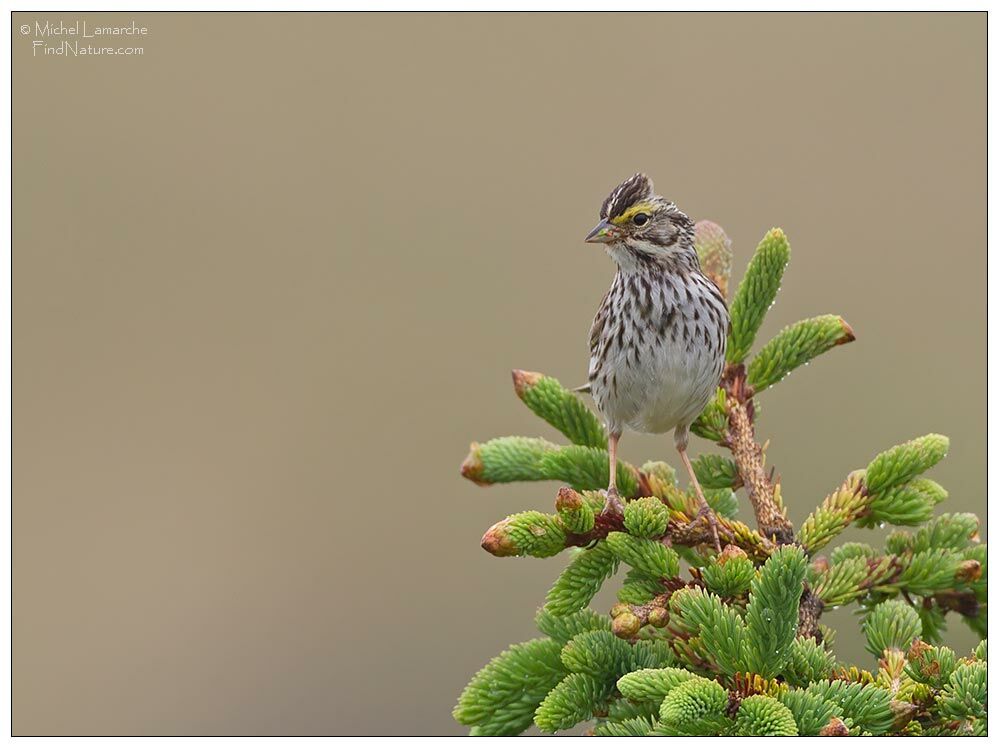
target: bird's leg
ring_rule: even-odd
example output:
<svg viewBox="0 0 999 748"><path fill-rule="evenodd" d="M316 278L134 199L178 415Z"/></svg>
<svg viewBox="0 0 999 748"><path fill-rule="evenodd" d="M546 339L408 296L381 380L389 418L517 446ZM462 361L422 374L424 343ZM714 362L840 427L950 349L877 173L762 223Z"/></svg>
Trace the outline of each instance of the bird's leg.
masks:
<svg viewBox="0 0 999 748"><path fill-rule="evenodd" d="M714 512L707 503L686 451L687 443L687 433L685 429L682 433L678 428L676 435L676 445L682 461L687 471L700 505L696 519L706 517L716 551L721 552L721 547L718 534L718 523Z"/></svg>
<svg viewBox="0 0 999 748"><path fill-rule="evenodd" d="M623 506L618 493L616 482L616 476L617 460L616 455L618 443L621 435L619 432L609 434L608 439L609 465L609 484L606 493L606 500L601 515L623 515Z"/></svg>

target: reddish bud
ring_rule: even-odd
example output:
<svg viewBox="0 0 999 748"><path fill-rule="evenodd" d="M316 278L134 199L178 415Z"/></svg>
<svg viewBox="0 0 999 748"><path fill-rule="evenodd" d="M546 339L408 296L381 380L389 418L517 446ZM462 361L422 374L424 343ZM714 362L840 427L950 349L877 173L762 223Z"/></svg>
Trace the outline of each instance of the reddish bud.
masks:
<svg viewBox="0 0 999 748"><path fill-rule="evenodd" d="M514 556L520 553L513 539L507 531L509 519L505 519L493 525L484 535L481 541L481 547L492 555L499 557Z"/></svg>
<svg viewBox="0 0 999 748"><path fill-rule="evenodd" d="M580 509L583 505L584 501L582 497L574 490L568 486L564 486L559 489L557 494L555 506L558 511L572 511Z"/></svg>
<svg viewBox="0 0 999 748"><path fill-rule="evenodd" d="M470 446L470 451L461 465L461 475L467 479L481 486L487 486L491 484L483 479L484 465L481 459L480 447L478 443L472 442Z"/></svg>
<svg viewBox="0 0 999 748"><path fill-rule="evenodd" d="M630 612L626 612L613 619L612 626L612 631L618 638L628 639L634 637L640 629L642 624L639 618Z"/></svg>
<svg viewBox="0 0 999 748"><path fill-rule="evenodd" d="M828 723L819 731L819 736L839 736L841 737L849 735L849 729L841 719L837 717L832 717Z"/></svg>
<svg viewBox="0 0 999 748"><path fill-rule="evenodd" d="M748 554L741 548L732 544L727 544L717 558L717 564L722 565L733 559L744 558L748 558Z"/></svg>
<svg viewBox="0 0 999 748"><path fill-rule="evenodd" d="M972 559L963 561L959 566L955 574L955 579L961 582L968 583L976 581L981 578L982 570L981 565L979 561Z"/></svg>
<svg viewBox="0 0 999 748"><path fill-rule="evenodd" d="M540 373L514 369L512 373L513 382L516 394L522 399L526 391L534 387L537 383L544 375Z"/></svg>
<svg viewBox="0 0 999 748"><path fill-rule="evenodd" d="M665 608L657 607L653 607L649 612L647 617L649 624L657 628L663 628L669 623L669 613Z"/></svg>

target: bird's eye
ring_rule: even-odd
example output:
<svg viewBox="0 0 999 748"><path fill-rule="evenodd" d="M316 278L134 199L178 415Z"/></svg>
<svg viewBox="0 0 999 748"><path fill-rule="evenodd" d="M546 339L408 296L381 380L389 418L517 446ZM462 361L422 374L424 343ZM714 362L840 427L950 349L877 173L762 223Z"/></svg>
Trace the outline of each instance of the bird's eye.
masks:
<svg viewBox="0 0 999 748"><path fill-rule="evenodd" d="M637 213L633 218L633 223L637 226L642 226L647 223L650 218L648 214L642 213Z"/></svg>

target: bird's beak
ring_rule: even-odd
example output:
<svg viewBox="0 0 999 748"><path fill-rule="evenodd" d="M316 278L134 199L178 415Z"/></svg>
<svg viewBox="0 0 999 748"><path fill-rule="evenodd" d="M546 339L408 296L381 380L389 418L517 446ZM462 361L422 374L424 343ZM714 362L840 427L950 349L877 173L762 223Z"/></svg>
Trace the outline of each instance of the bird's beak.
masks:
<svg viewBox="0 0 999 748"><path fill-rule="evenodd" d="M585 238L584 242L591 243L608 243L613 241L618 237L619 231L616 227L606 221L601 221L597 226L593 228Z"/></svg>

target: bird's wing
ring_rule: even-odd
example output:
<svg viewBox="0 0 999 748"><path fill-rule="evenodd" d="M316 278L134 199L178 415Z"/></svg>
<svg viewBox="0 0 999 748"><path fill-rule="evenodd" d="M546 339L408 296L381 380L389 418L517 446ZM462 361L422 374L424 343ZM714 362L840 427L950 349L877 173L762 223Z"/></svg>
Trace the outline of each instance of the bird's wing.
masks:
<svg viewBox="0 0 999 748"><path fill-rule="evenodd" d="M601 303L591 325L589 343L591 356L596 355L608 316L608 298L610 294L610 288L602 298Z"/></svg>

